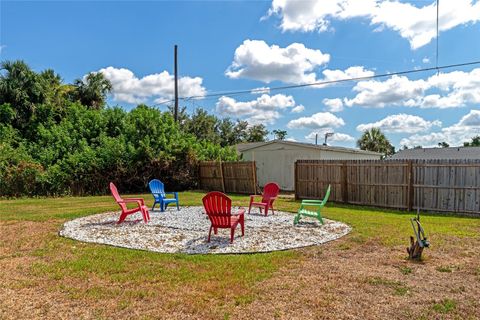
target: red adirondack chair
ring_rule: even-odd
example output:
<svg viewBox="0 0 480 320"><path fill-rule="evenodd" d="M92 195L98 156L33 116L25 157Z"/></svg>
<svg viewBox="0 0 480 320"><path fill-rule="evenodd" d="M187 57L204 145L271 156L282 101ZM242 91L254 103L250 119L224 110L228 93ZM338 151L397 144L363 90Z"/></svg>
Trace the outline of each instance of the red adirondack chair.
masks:
<svg viewBox="0 0 480 320"><path fill-rule="evenodd" d="M274 213L273 203L276 198L277 197L280 190L278 184L272 182L265 184L264 189L261 201L259 202L255 202L255 197L260 197L257 195L251 195L250 197L250 201L248 213L250 214L251 208L252 206L257 207L259 207L260 211L261 214L262 212L262 207L265 211L265 215L266 217L268 213L268 209L271 208L273 215Z"/></svg>
<svg viewBox="0 0 480 320"><path fill-rule="evenodd" d="M214 230L214 234L217 234L217 228L230 228L231 232L230 243L233 243L235 229L238 224L241 226L242 236L244 236L244 209L240 209L236 214L231 214L231 199L221 192L213 191L215 192L210 192L206 195L202 199L205 210L211 222L208 238L208 242L210 242L211 231Z"/></svg>
<svg viewBox="0 0 480 320"><path fill-rule="evenodd" d="M145 206L144 199L140 198L121 198L115 185L111 181L110 188L112 195L121 208L122 212L119 219L117 223L118 224L122 223L128 215L135 213L140 211L142 214L144 222L147 223L150 219L148 208ZM137 203L138 207L131 209L127 209L127 203Z"/></svg>

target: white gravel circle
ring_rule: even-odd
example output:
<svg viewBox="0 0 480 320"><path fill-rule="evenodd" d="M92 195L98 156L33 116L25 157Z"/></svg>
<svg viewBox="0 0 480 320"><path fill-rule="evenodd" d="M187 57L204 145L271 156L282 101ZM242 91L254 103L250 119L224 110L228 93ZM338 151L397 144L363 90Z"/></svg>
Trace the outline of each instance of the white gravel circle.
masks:
<svg viewBox="0 0 480 320"><path fill-rule="evenodd" d="M212 234L210 244L207 240L210 223L202 207L181 207L179 212L174 208L168 208L166 212L150 211L151 220L146 225L141 219L141 214L130 215L122 224L116 225L120 212L112 212L88 216L66 222L60 232L61 236L85 242L104 244L121 247L167 253L208 254L243 253L267 252L290 249L320 244L337 239L349 233L351 229L347 224L331 220L324 219L325 225L319 224L315 219L303 218L297 226L293 225L294 214L285 212L275 212L275 216L270 214L266 217L258 213L245 214L245 237L241 236L240 226L237 227L233 244L230 244L230 229L219 229L217 235Z"/></svg>

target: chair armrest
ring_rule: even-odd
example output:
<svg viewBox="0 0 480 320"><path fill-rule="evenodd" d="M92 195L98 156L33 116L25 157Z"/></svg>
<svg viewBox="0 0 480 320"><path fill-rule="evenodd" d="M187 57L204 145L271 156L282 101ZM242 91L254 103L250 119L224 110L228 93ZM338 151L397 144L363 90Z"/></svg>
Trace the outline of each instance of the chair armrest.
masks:
<svg viewBox="0 0 480 320"><path fill-rule="evenodd" d="M318 204L322 203L322 200L302 200L302 203L305 204L309 203L314 204Z"/></svg>
<svg viewBox="0 0 480 320"><path fill-rule="evenodd" d="M237 216L244 215L245 211L245 210L244 208L240 208L236 213L230 215L235 216Z"/></svg>
<svg viewBox="0 0 480 320"><path fill-rule="evenodd" d="M144 205L143 201L138 200L133 198L129 199L124 199L121 201L117 201L118 204L123 203L138 203L136 204L140 207Z"/></svg>
<svg viewBox="0 0 480 320"><path fill-rule="evenodd" d="M165 192L165 194L172 194L176 197L174 198L178 200L178 192Z"/></svg>
<svg viewBox="0 0 480 320"><path fill-rule="evenodd" d="M302 208L304 206L316 206L323 207L322 203L320 202L316 203L303 203L301 204Z"/></svg>
<svg viewBox="0 0 480 320"><path fill-rule="evenodd" d="M143 206L144 204L144 199L142 198L124 198L123 200L127 201L129 200L136 201L140 201Z"/></svg>
<svg viewBox="0 0 480 320"><path fill-rule="evenodd" d="M255 197L262 197L262 195L250 195L250 200L253 201L255 200Z"/></svg>

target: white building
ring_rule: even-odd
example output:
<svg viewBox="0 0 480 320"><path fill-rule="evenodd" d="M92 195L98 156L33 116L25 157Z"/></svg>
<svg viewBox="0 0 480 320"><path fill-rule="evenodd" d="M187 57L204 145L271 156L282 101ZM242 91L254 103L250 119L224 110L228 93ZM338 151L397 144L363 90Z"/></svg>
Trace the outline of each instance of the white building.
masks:
<svg viewBox="0 0 480 320"><path fill-rule="evenodd" d="M294 165L296 160L381 160L382 154L374 152L356 149L295 142L280 140L272 140L274 141L241 144L237 145L237 150L241 155L243 161L256 161L258 184L262 187L268 182L275 182L279 184L281 189L289 191L294 190Z"/></svg>

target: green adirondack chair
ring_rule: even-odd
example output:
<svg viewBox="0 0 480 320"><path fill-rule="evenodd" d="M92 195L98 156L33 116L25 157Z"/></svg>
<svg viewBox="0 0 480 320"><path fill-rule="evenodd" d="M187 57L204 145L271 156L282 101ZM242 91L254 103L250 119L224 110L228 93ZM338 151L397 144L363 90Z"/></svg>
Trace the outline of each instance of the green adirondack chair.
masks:
<svg viewBox="0 0 480 320"><path fill-rule="evenodd" d="M298 224L299 221L302 216L315 218L318 219L321 224L324 224L321 214L321 209L324 207L328 200L330 194L331 186L329 185L323 200L303 200L297 214L294 219L294 225ZM310 206L311 207L316 207L316 211L305 208Z"/></svg>

